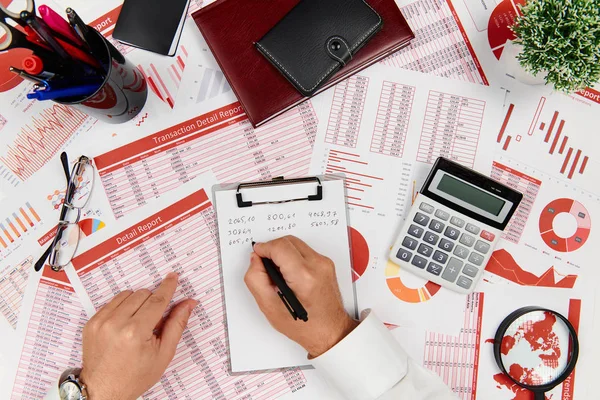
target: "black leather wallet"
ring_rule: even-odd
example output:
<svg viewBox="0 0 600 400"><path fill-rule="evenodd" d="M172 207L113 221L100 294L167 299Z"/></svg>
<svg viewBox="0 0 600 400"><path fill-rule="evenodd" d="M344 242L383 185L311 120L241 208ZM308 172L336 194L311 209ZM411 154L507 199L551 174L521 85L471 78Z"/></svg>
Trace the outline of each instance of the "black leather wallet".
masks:
<svg viewBox="0 0 600 400"><path fill-rule="evenodd" d="M348 63L360 48L382 28L383 20L365 0L302 0L261 39L254 46L305 96L311 96L331 77L340 69Z"/></svg>

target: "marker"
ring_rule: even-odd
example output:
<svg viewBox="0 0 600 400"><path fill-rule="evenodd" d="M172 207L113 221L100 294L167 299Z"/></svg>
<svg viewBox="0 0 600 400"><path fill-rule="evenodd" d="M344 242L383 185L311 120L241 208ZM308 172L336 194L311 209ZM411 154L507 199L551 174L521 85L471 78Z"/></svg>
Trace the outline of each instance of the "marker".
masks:
<svg viewBox="0 0 600 400"><path fill-rule="evenodd" d="M41 5L38 7L38 11L44 22L54 31L62 35L68 39L72 41L79 46L83 46L84 44L83 40L79 37L70 25L57 13L49 7L45 5Z"/></svg>

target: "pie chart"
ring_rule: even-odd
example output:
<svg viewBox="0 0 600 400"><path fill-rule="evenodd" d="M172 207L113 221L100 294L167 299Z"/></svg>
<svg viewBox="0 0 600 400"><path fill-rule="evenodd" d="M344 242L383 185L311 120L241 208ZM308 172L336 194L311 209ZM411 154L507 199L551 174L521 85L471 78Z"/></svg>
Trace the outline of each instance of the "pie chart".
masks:
<svg viewBox="0 0 600 400"><path fill-rule="evenodd" d="M440 286L430 281L421 287L417 288L410 288L405 285L402 280L399 266L390 261L388 261L385 271L387 285L394 296L403 301L409 303L418 303L427 301L433 297L440 289Z"/></svg>
<svg viewBox="0 0 600 400"><path fill-rule="evenodd" d="M369 259L369 248L365 239L361 233L354 228L350 227L349 229L350 233L352 263L352 274L353 282L357 281L364 273L368 267Z"/></svg>
<svg viewBox="0 0 600 400"><path fill-rule="evenodd" d="M89 219L84 219L79 222L79 226L81 231L84 236L89 236L95 232L105 227L106 226L104 222L98 219L88 218Z"/></svg>
<svg viewBox="0 0 600 400"><path fill-rule="evenodd" d="M518 12L518 6L525 4L526 0L505 0L500 2L492 12L488 25L488 39L491 50L497 59L500 59L502 52L507 41L517 38L510 28L513 24Z"/></svg>
<svg viewBox="0 0 600 400"><path fill-rule="evenodd" d="M548 246L554 250L561 252L569 252L574 251L583 246L589 237L591 226L591 219L587 210L582 204L572 199L564 198L560 198L551 202L545 207L541 213L539 221L539 228L542 239ZM574 233L567 237L561 234L562 227L559 225L564 222L568 222L569 218L565 219L563 218L571 216L570 221L574 221Z"/></svg>

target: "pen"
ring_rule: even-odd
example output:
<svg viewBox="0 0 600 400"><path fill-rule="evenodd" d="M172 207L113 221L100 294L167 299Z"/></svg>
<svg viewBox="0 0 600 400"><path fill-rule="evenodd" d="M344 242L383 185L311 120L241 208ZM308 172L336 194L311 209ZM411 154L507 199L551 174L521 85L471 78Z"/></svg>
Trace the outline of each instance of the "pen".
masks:
<svg viewBox="0 0 600 400"><path fill-rule="evenodd" d="M9 66L9 71L18 75L23 78L28 80L32 82L38 83L46 85L45 78L37 76L32 75L20 69L11 66L10 68Z"/></svg>
<svg viewBox="0 0 600 400"><path fill-rule="evenodd" d="M27 11L23 11L20 15L22 20L24 20L37 34L40 37L64 60L71 60L72 58L56 40L49 31L49 29L44 22L33 14Z"/></svg>
<svg viewBox="0 0 600 400"><path fill-rule="evenodd" d="M44 22L54 31L60 34L70 40L74 42L76 45L81 46L84 44L82 40L76 33L73 29L61 16L49 7L45 5L41 5L38 7L38 11Z"/></svg>
<svg viewBox="0 0 600 400"><path fill-rule="evenodd" d="M284 304L295 320L300 319L305 322L308 321L308 314L306 310L297 298L291 288L287 284L278 268L271 259L260 257L263 263L266 271L270 278L279 290L278 294ZM256 242L252 242L252 246L254 246Z"/></svg>
<svg viewBox="0 0 600 400"><path fill-rule="evenodd" d="M99 86L95 84L91 84L85 85L58 89L49 89L38 91L32 93L28 93L27 96L28 99L36 99L41 101L46 100L52 100L60 98L66 98L80 96L88 96L90 95L99 89Z"/></svg>

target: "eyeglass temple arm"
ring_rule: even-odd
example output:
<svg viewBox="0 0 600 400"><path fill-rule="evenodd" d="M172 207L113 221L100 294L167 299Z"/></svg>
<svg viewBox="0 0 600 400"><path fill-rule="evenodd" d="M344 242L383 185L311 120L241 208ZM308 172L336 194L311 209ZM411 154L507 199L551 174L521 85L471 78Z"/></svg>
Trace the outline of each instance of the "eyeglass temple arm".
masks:
<svg viewBox="0 0 600 400"><path fill-rule="evenodd" d="M70 180L70 174L69 167L68 156L66 152L62 152L60 156L61 163L64 171L67 182L71 181Z"/></svg>
<svg viewBox="0 0 600 400"><path fill-rule="evenodd" d="M51 252L56 242L61 239L63 230L59 228L57 230L57 238L54 239L50 245L34 265L35 272L39 272L43 267L43 266ZM63 206L60 213L60 221L64 220L67 212L67 207Z"/></svg>

